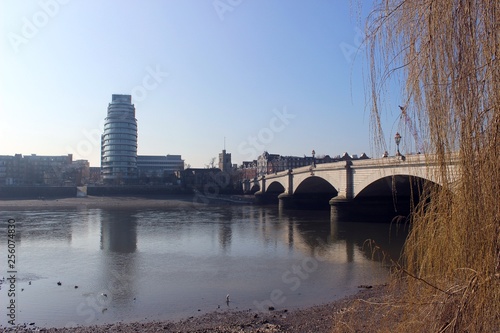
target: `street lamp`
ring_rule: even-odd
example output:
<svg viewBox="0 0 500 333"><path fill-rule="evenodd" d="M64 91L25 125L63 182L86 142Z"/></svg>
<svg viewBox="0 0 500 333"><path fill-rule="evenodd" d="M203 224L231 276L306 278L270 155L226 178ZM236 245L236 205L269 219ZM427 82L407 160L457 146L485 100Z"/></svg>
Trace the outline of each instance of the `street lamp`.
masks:
<svg viewBox="0 0 500 333"><path fill-rule="evenodd" d="M315 166L315 150L312 150L312 164L314 168Z"/></svg>
<svg viewBox="0 0 500 333"><path fill-rule="evenodd" d="M395 135L394 140L395 138L395 142L397 146L397 152L396 156L401 156L399 149L399 145L402 137L401 136L398 132Z"/></svg>

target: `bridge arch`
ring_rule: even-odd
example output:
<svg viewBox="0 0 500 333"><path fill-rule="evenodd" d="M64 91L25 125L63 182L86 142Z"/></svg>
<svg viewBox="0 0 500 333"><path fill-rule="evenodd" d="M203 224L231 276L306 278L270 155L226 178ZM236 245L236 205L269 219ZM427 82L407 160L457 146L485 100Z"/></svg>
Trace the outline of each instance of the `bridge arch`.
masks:
<svg viewBox="0 0 500 333"><path fill-rule="evenodd" d="M293 193L293 199L294 205L298 208L314 208L318 209L325 208L329 208L329 200L338 195L338 191L330 182L323 178L318 176L309 176L301 181Z"/></svg>
<svg viewBox="0 0 500 333"><path fill-rule="evenodd" d="M384 219L389 216L408 216L414 207L425 198L426 201L433 198L421 197L428 186L440 186L440 185L426 178L400 173L397 174L381 177L362 188L350 202L350 208L346 212L367 218L376 219L379 217ZM333 205L331 209L335 210Z"/></svg>
<svg viewBox="0 0 500 333"><path fill-rule="evenodd" d="M250 192L251 194L255 194L256 192L260 191L260 186L257 182L257 184L253 184L251 188L250 187Z"/></svg>
<svg viewBox="0 0 500 333"><path fill-rule="evenodd" d="M274 181L270 181L268 184L264 183L260 191L255 194L258 203L263 204L271 204L280 202L278 196L284 192L285 192L285 187L280 181L276 180Z"/></svg>
<svg viewBox="0 0 500 333"><path fill-rule="evenodd" d="M329 182L323 178L318 176L309 176L300 182L294 192L294 194L302 194L321 193L325 193L332 194L332 196L336 196L338 193L337 189Z"/></svg>
<svg viewBox="0 0 500 333"><path fill-rule="evenodd" d="M398 192L403 195L407 194L409 186L407 188L402 184L417 185L421 186L425 183L431 183L441 185L426 174L422 172L388 172L384 173L375 174L354 185L353 194L353 199L361 195L362 197L377 196L374 190L378 188L380 196L380 192L387 193L387 187L391 191L395 189Z"/></svg>
<svg viewBox="0 0 500 333"><path fill-rule="evenodd" d="M285 187L279 182L277 181L273 181L267 186L266 191L267 194L275 194L277 195L284 192L285 191Z"/></svg>
<svg viewBox="0 0 500 333"><path fill-rule="evenodd" d="M413 197L417 199L426 184L437 184L429 180L421 177L402 174L398 174L380 178L369 184L357 193L355 198L359 199L363 198L384 197L393 197L397 196L406 198Z"/></svg>

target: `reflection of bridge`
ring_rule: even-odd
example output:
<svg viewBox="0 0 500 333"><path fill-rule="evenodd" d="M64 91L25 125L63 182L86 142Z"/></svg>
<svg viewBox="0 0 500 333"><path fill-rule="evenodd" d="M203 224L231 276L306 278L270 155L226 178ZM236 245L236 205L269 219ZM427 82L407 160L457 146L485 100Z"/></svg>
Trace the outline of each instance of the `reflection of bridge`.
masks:
<svg viewBox="0 0 500 333"><path fill-rule="evenodd" d="M333 205L351 202L355 199L372 199L384 197L393 197L396 192L399 197L410 197L411 193L410 183L415 181L430 182L441 185L442 181L439 177L439 164L430 161L429 156L419 155L411 155L404 158L398 156L377 159L357 160L349 160L304 167L263 176L258 181L259 191L255 194L259 202L268 203L279 200L286 207L293 207L303 204L324 204L329 202ZM457 160L454 156L447 167L452 182L456 180L458 171Z"/></svg>

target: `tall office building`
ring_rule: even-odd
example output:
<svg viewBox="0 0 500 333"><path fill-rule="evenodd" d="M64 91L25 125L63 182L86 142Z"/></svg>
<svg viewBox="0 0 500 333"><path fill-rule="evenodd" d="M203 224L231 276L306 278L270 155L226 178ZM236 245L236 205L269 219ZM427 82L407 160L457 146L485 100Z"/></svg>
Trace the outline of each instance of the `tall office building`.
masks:
<svg viewBox="0 0 500 333"><path fill-rule="evenodd" d="M131 101L131 95L124 95L112 94L112 102L108 105L107 116L105 119L104 130L101 139L101 173L103 181L107 183L122 182L126 182L137 178L137 121L135 117L135 108Z"/></svg>

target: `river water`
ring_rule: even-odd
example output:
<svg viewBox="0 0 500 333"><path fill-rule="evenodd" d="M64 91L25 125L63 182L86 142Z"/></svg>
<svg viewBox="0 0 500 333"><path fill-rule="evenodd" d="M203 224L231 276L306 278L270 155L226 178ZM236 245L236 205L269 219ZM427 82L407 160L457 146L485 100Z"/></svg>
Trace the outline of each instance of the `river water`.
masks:
<svg viewBox="0 0 500 333"><path fill-rule="evenodd" d="M15 297L8 297L10 283L5 280L0 291L0 324L8 327L9 311L5 305L15 299L15 323L34 323L40 327L55 327L102 324L122 321L178 319L218 310L233 309L244 310L290 309L324 303L357 292L358 286L384 283L388 277L388 267L372 254L364 240L373 239L396 259L407 233L388 223L368 223L331 220L329 212L317 211L280 211L278 207L208 205L197 208L139 209L66 209L62 208L4 211L0 215L2 276L7 277L7 219L16 220L16 272Z"/></svg>

